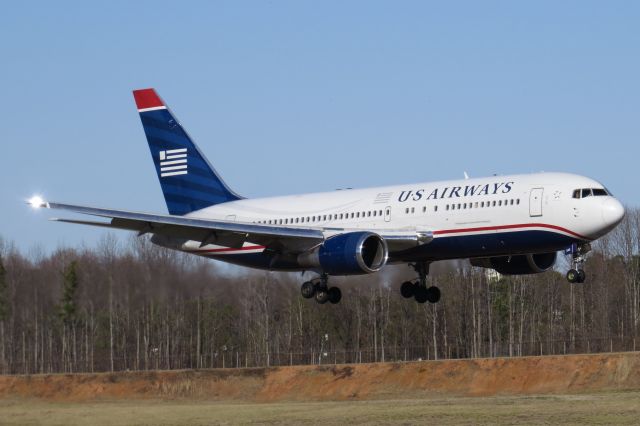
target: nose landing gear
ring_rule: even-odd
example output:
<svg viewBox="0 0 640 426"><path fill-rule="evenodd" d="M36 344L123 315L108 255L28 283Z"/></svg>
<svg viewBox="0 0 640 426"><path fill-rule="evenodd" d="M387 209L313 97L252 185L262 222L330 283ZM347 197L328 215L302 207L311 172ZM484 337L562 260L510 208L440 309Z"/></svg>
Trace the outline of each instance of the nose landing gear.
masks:
<svg viewBox="0 0 640 426"><path fill-rule="evenodd" d="M586 243L582 244L573 244L566 252L571 255L571 267L567 273L566 276L567 281L571 283L585 283L586 275L583 268L584 268L585 256L591 249L590 244Z"/></svg>
<svg viewBox="0 0 640 426"><path fill-rule="evenodd" d="M301 293L304 298L308 299L315 298L316 302L320 304L324 304L328 302L332 304L336 304L340 302L342 296L341 291L338 287L328 287L328 274L322 274L321 276L312 280L303 283L301 287Z"/></svg>
<svg viewBox="0 0 640 426"><path fill-rule="evenodd" d="M411 265L419 275L418 279L414 281L407 281L402 284L400 289L401 295L405 298L409 298L413 297L415 301L422 304L426 302L436 303L440 300L441 294L439 288L435 286L427 287L426 279L429 271L429 263L423 262L419 262Z"/></svg>

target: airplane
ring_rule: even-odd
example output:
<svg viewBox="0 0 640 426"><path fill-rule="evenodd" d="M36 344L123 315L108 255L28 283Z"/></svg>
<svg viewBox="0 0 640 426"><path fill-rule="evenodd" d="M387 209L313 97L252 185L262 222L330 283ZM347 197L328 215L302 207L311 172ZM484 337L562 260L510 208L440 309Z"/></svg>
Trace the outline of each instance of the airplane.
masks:
<svg viewBox="0 0 640 426"><path fill-rule="evenodd" d="M469 259L472 265L493 270L506 275L543 273L555 265L558 251L564 250L572 257L566 279L572 283L583 283L586 277L583 266L592 242L615 228L625 215L624 206L600 183L587 177L566 173L542 173L484 177L455 180L253 199L247 199L230 190L153 88L132 91L169 214L146 213L49 202L37 196L28 201L33 207L63 210L102 218L96 221L54 217L54 221L134 231L140 235L151 234L151 241L160 246L239 265L267 270L312 272L318 276L301 284L301 295L322 304L340 302L342 294L339 288L329 285L329 277L376 273L389 264L408 264L416 271L416 279L400 284L401 296L422 303L437 303L441 296L440 288L426 285L430 263L451 259Z"/></svg>

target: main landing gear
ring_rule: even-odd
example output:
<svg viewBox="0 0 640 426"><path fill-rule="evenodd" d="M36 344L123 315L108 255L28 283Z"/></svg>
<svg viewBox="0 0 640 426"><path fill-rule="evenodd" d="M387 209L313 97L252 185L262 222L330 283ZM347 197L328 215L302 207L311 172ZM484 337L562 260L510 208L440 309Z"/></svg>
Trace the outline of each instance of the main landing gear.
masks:
<svg viewBox="0 0 640 426"><path fill-rule="evenodd" d="M568 254L571 254L571 267L566 275L567 281L571 283L585 283L586 275L583 268L585 260L585 256L591 249L590 244L586 243L584 244L574 245L569 249L567 250Z"/></svg>
<svg viewBox="0 0 640 426"><path fill-rule="evenodd" d="M320 304L324 304L328 302L335 304L339 303L342 297L341 290L337 287L328 287L328 274L322 274L321 276L312 280L303 283L301 287L301 294L305 299L315 298L316 302Z"/></svg>
<svg viewBox="0 0 640 426"><path fill-rule="evenodd" d="M429 270L429 263L423 262L419 262L414 264L410 264L415 270L419 276L417 280L404 282L401 286L401 293L404 298L409 298L413 297L415 301L422 304L426 302L437 303L440 299L441 293L438 287L434 286L427 287L426 281Z"/></svg>

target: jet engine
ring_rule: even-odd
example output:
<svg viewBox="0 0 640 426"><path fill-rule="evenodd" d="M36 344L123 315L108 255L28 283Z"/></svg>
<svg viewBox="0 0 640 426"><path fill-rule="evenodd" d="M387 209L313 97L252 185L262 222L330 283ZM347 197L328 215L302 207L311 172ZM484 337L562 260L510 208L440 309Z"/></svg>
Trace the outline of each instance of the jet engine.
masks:
<svg viewBox="0 0 640 426"><path fill-rule="evenodd" d="M552 268L555 263L557 254L555 251L550 253L544 253L509 256L504 256L485 258L478 258L470 259L472 266L495 269L498 273L505 275L515 275L532 274L544 272Z"/></svg>
<svg viewBox="0 0 640 426"><path fill-rule="evenodd" d="M297 262L303 267L317 268L330 275L356 275L377 272L386 264L388 257L388 248L384 238L372 232L352 232L333 236L327 239L319 246L308 252L300 254Z"/></svg>

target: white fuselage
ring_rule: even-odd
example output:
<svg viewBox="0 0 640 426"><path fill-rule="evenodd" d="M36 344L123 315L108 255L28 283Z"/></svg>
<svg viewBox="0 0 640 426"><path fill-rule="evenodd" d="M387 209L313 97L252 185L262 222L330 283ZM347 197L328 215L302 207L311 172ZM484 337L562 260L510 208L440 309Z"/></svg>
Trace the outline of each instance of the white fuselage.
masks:
<svg viewBox="0 0 640 426"><path fill-rule="evenodd" d="M317 228L328 234L356 230L365 230L381 234L392 232L433 232L433 241L420 250L398 255L391 254L391 261L403 261L423 258L433 260L561 250L576 242L591 241L605 234L619 223L624 214L624 208L598 181L578 175L561 173L538 173L422 183L362 189L349 189L330 192L241 200L220 204L190 213L188 217L294 227ZM192 241L181 245L183 250L252 266L251 262L242 262L238 256L261 252L263 247L247 244L241 248L233 249L211 245L201 247L199 242ZM596 189L583 197L575 190Z"/></svg>

